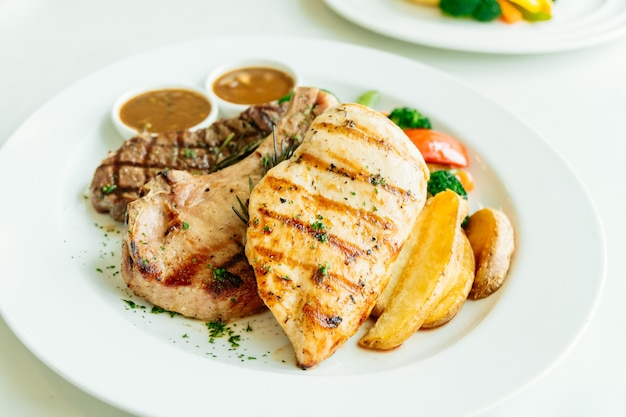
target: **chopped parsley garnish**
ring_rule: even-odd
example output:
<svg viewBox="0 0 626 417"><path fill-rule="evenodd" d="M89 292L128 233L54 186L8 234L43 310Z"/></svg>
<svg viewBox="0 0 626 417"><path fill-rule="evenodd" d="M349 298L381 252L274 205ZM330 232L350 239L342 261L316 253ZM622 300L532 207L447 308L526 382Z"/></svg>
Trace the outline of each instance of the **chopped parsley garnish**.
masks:
<svg viewBox="0 0 626 417"><path fill-rule="evenodd" d="M151 313L154 314L169 313L171 317L174 317L177 313L163 308L158 306L153 306L151 310Z"/></svg>
<svg viewBox="0 0 626 417"><path fill-rule="evenodd" d="M132 309L145 309L145 306L138 304L131 300L127 299L123 299L124 302Z"/></svg>
<svg viewBox="0 0 626 417"><path fill-rule="evenodd" d="M322 221L320 221L324 218L322 216L318 214L317 216L317 220L316 220L311 223L311 227L315 233L314 232L314 237L319 241L325 244L328 240L328 236L327 232L324 231L326 227Z"/></svg>
<svg viewBox="0 0 626 417"><path fill-rule="evenodd" d="M209 343L215 343L215 339L228 336L228 341L232 348L236 348L240 346L241 336L236 334L233 329L229 327L226 323L217 321L219 322L209 322L205 323L209 331Z"/></svg>
<svg viewBox="0 0 626 417"><path fill-rule="evenodd" d="M319 268L320 273L324 276L327 276L329 272L330 267L330 263L328 261L324 264L326 265L320 265Z"/></svg>
<svg viewBox="0 0 626 417"><path fill-rule="evenodd" d="M185 148L183 152L184 157L189 158L194 158L196 157L196 153L195 150L189 149L190 148Z"/></svg>
<svg viewBox="0 0 626 417"><path fill-rule="evenodd" d="M379 185L384 186L386 185L386 180L379 174L373 175L370 179L371 184L375 186Z"/></svg>
<svg viewBox="0 0 626 417"><path fill-rule="evenodd" d="M113 192L117 187L117 185L115 184L107 184L103 186L102 185L101 191L105 194L109 194Z"/></svg>

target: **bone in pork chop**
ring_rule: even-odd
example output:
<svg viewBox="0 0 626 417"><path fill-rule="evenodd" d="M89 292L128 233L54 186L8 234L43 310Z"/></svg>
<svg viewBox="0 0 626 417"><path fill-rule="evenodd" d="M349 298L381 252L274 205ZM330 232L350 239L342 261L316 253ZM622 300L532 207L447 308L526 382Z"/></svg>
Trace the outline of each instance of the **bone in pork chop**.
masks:
<svg viewBox="0 0 626 417"><path fill-rule="evenodd" d="M107 213L116 221L123 221L128 203L138 198L140 187L164 169L176 169L205 174L216 171L237 161L248 154L270 133L273 126L285 112L287 105L273 102L251 107L235 117L219 120L209 127L193 131L189 130L159 134L142 133L124 142L120 148L107 156L96 169L90 187L92 205L98 212Z"/></svg>
<svg viewBox="0 0 626 417"><path fill-rule="evenodd" d="M128 286L135 294L160 307L186 316L208 321L226 321L260 312L266 308L258 295L254 273L244 253L245 224L232 209L239 207L238 198L243 202L247 201L251 185L257 182L264 173L263 159L275 153L275 144L286 147L299 144L314 118L328 107L337 103L333 96L311 87L298 87L291 99L286 113L279 121L274 130L252 154L236 164L210 174L199 175L179 170L165 170L142 188L140 198L128 204L127 224L122 245L122 274Z"/></svg>
<svg viewBox="0 0 626 417"><path fill-rule="evenodd" d="M330 356L354 334L368 317L380 292L387 286L390 266L399 253L418 214L425 202L428 170L421 154L404 133L384 115L358 104L342 104L331 109L315 119L303 141L290 159L269 170L252 191L249 201L249 223L245 252L255 271L259 294L291 341L298 366L304 369L315 366Z"/></svg>

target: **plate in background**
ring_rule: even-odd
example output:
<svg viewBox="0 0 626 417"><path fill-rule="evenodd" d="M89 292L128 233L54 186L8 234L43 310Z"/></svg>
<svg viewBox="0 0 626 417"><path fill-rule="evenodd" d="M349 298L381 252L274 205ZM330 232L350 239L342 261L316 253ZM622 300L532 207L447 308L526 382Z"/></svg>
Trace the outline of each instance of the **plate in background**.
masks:
<svg viewBox="0 0 626 417"><path fill-rule="evenodd" d="M443 16L438 8L414 4L406 0L325 0L326 4L341 16L369 30L408 42L447 49L477 52L512 54L543 53L571 50L595 45L616 39L626 34L626 3L622 0L559 0L555 2L552 20L537 23L521 22L514 24L508 24L498 21L484 23L469 19L462 19Z"/></svg>

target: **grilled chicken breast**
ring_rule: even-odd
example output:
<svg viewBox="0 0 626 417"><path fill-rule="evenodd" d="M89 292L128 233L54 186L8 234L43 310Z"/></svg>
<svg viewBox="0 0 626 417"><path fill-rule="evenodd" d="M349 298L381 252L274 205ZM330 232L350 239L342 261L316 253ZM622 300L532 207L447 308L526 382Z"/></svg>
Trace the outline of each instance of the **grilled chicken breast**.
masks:
<svg viewBox="0 0 626 417"><path fill-rule="evenodd" d="M158 134L142 133L124 142L120 148L110 153L95 170L90 187L91 203L98 212L107 213L116 221L123 222L128 203L138 198L140 188L164 169L175 169L188 171L197 174L211 173L234 163L246 156L271 132L273 127L286 111L286 105L273 102L250 107L235 117L218 120L209 127L193 131L188 130Z"/></svg>
<svg viewBox="0 0 626 417"><path fill-rule="evenodd" d="M301 87L296 90L283 117L279 121L274 130L252 154L236 164L210 174L198 175L187 171L175 170L163 171L141 188L141 197L128 204L126 225L122 246L122 274L125 281L135 294L160 307L183 315L208 321L226 321L256 313L266 308L258 295L254 273L244 254L244 241L246 225L233 210L240 207L238 200L247 201L251 188L264 174L263 159L275 152L275 143L293 147L299 144L315 116L338 102L331 95L312 87Z"/></svg>
<svg viewBox="0 0 626 417"><path fill-rule="evenodd" d="M315 366L330 356L354 334L368 317L380 293L388 283L390 266L399 253L418 214L425 203L428 171L421 154L400 129L382 114L357 104L340 104L315 119L302 143L290 159L271 169L253 189L249 202L249 225L245 250L247 258L254 269L260 296L278 321L293 345L298 366L304 369Z"/></svg>

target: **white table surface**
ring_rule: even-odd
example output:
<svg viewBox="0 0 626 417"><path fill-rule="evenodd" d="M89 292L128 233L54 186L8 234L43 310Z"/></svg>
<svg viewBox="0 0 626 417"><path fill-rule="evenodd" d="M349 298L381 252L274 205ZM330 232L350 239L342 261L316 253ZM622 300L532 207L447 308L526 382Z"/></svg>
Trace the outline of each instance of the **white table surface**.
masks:
<svg viewBox="0 0 626 417"><path fill-rule="evenodd" d="M607 279L600 304L586 332L564 359L531 386L484 413L484 417L626 416L626 317L623 306L626 278L618 263L626 254L625 224L626 198L626 38L584 50L544 55L503 56L446 51L394 40L365 30L336 15L319 0L230 0L226 1L188 0L169 1L163 0L0 0L0 146L38 108L77 80L111 63L155 47L180 41L222 35L259 34L314 37L355 43L385 50L417 60L446 72L477 88L525 120L566 158L589 191L605 228L608 253ZM116 417L128 415L73 386L48 368L29 352L0 318L0 416L99 416ZM3 195L2 204L20 204Z"/></svg>

